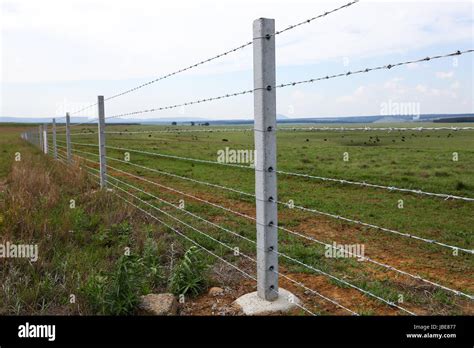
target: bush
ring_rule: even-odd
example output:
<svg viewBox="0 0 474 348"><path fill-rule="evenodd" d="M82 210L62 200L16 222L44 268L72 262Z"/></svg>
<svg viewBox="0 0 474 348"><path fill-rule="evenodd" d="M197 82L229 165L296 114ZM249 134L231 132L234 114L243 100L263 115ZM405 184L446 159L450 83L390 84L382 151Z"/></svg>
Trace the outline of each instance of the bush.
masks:
<svg viewBox="0 0 474 348"><path fill-rule="evenodd" d="M163 273L163 270L160 264L160 260L158 246L157 242L150 238L147 238L145 242L143 253L143 259L145 270L145 274L148 283L152 290L165 284L165 277Z"/></svg>
<svg viewBox="0 0 474 348"><path fill-rule="evenodd" d="M139 302L139 297L142 293L146 283L146 276L145 278L143 259L136 256L130 256L122 255L117 262L114 270L109 275L105 276L97 275L89 278L83 290L87 298L92 310L98 314L113 315L124 315L131 314Z"/></svg>
<svg viewBox="0 0 474 348"><path fill-rule="evenodd" d="M207 286L207 270L208 268L198 248L194 246L187 250L182 259L173 270L170 279L169 287L171 292L176 295L181 295L190 294L193 296L199 295Z"/></svg>

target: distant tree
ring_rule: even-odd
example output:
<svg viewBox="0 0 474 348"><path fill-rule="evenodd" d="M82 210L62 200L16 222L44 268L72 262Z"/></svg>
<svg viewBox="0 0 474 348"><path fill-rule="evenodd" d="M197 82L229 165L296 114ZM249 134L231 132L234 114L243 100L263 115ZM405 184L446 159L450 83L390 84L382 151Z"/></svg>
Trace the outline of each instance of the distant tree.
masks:
<svg viewBox="0 0 474 348"><path fill-rule="evenodd" d="M195 126L195 122L192 121L191 124L191 126Z"/></svg>
<svg viewBox="0 0 474 348"><path fill-rule="evenodd" d="M176 126L177 124L177 122L172 122L172 124L170 125Z"/></svg>
<svg viewBox="0 0 474 348"><path fill-rule="evenodd" d="M209 122L205 122L203 125L205 126L209 126L210 125Z"/></svg>

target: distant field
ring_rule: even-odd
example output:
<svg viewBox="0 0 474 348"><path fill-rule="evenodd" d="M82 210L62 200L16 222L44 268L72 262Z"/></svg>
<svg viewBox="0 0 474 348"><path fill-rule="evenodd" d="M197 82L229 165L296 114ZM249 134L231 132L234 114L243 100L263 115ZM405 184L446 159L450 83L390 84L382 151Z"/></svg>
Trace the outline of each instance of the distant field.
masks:
<svg viewBox="0 0 474 348"><path fill-rule="evenodd" d="M470 197L474 197L474 131L299 131L283 130L278 132L278 170L311 175ZM255 225L252 221L154 185L151 181L251 216L255 215L255 205L252 197L156 173L133 165L139 165L250 193L254 192L254 172L252 168L237 168L138 153L134 150L212 161L217 161L219 149L253 149L253 131L247 127L206 127L216 132L189 132L203 127L139 126L111 126L106 131L120 133L107 135L107 165L150 180L144 181L109 168L109 174L177 205L184 198L185 209L250 239L255 240ZM287 202L292 200L294 204L368 223L467 249L473 249L474 203L364 187L284 175L278 175L278 201ZM317 214L279 206L279 225L326 243L364 244L366 256L408 272L470 294L474 293L474 257L461 252L456 255L449 249ZM324 247L299 237L279 231L280 251L313 267L338 277L419 314L474 314L474 307L471 301L369 263L352 259L331 259L324 256ZM402 314L404 313L294 262L280 258L282 273L362 314ZM239 247L242 252L255 256L255 246L245 241L176 210L141 192L135 191L111 178L111 182L189 223L224 243ZM96 127L72 127L73 154L94 161L98 160L97 138ZM287 280L280 278L281 285L297 294L310 309L319 314L348 314ZM170 224L178 226L208 248L236 263L252 274L255 270L255 265L197 233L154 211ZM64 157L65 135L58 133L59 154ZM20 143L15 140L15 146L8 145L2 156L9 156ZM414 125L371 124L370 127L409 127ZM248 131L218 132L219 128L242 128ZM125 152L129 152L131 164L124 163ZM436 124L436 126L465 126L458 124ZM98 166L83 160L82 165ZM453 162L453 153L457 153L458 160ZM430 127L434 124L415 124ZM328 127L346 126L332 124Z"/></svg>

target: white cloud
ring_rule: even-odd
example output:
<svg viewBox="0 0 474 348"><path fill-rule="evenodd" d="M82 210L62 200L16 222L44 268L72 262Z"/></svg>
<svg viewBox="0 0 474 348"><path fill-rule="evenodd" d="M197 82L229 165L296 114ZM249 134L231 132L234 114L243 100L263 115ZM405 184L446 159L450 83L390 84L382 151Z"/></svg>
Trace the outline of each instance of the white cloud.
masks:
<svg viewBox="0 0 474 348"><path fill-rule="evenodd" d="M450 86L450 88L454 90L458 90L460 87L460 82L458 81L453 82Z"/></svg>
<svg viewBox="0 0 474 348"><path fill-rule="evenodd" d="M328 1L296 0L183 0L163 1L141 0L1 0L2 17L0 21L2 45L1 58L4 109L0 108L4 114L42 115L54 112L64 97L73 101L93 100L99 92L109 95L170 72L252 40L252 20L261 17L274 18L279 29L344 4L348 0ZM445 53L445 47L472 39L472 2L446 1L362 1L352 6L277 36L277 82L285 82L293 75L282 75L281 70L301 71L301 67L311 63L300 79L324 74L316 63L329 61L340 65L336 72L361 68L360 59L376 59L394 54L419 58L409 53L425 49ZM248 47L238 52L166 81L166 87L145 89L130 98L118 99L107 111L122 107L120 112L170 104L246 89L252 86L252 48ZM306 85L292 96L281 93L280 105L286 115L289 105L294 105L295 115L370 113L379 111L373 98L403 98L411 92L431 98L430 81L417 81L424 91L404 85L405 80L392 79L374 88L368 84L350 93L351 87L361 83L354 79L337 80L348 94L337 99L340 103L351 102L351 110L333 104L338 96L330 96L336 87L324 87L316 92ZM188 108L199 116L216 115L249 116L252 110L250 97ZM407 65L407 69L416 69L418 65ZM225 79L221 73L235 74ZM440 100L433 100L432 105L440 104ZM209 82L202 88L203 78ZM459 93L470 93L461 88Z"/></svg>
<svg viewBox="0 0 474 348"><path fill-rule="evenodd" d="M417 91L421 93L426 93L428 89L429 88L425 85L419 84L415 87L416 91Z"/></svg>
<svg viewBox="0 0 474 348"><path fill-rule="evenodd" d="M167 2L146 0L14 0L3 0L2 5L4 12L2 27L4 39L3 63L5 68L4 80L12 82L30 82L114 79L156 76L195 62L252 39L252 20L261 17L275 18L277 30L336 7L346 2L297 0L290 3L286 0L200 0L176 0ZM284 34L278 36L278 62L280 66L298 65L333 59L349 58L350 66L357 64L357 59L397 52L406 52L435 44L448 43L471 38L472 24L465 20L471 8L470 3L396 2L382 2L368 1L359 3ZM251 68L251 48L246 51L192 72L205 74Z"/></svg>
<svg viewBox="0 0 474 348"><path fill-rule="evenodd" d="M454 71L442 72L441 70L440 72L436 72L436 77L440 79L449 79L453 78L454 74Z"/></svg>

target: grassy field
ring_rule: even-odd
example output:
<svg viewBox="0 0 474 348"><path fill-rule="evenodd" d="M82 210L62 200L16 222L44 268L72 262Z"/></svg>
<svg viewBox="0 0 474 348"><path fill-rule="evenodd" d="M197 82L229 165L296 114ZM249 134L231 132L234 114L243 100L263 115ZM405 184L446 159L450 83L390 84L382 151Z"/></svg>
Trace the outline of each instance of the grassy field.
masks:
<svg viewBox="0 0 474 348"><path fill-rule="evenodd" d="M162 157L136 152L142 151L216 161L218 151L228 147L235 150L253 149L253 132L152 132L170 129L163 126L128 126L108 126L107 130L119 133L106 135L110 183L119 186L111 193L97 192L97 186L77 167L68 168L43 157L36 149L18 140L18 128L2 127L0 174L4 177L11 172L12 153L19 151L28 155L38 168L49 172L59 193L57 201L41 213L44 230L54 226L59 235L64 235L69 214L75 229L84 234L75 247L65 250L66 244L58 244L57 257L68 260L66 270L78 273L75 285L65 285L62 300L66 301L66 294L91 282L74 313L95 313L93 290L98 287L93 281L101 271L114 272L124 246L131 245L142 260L147 260L147 240L159 240L161 277L157 282L149 281L140 291L168 287L173 267L169 266L170 238L176 243L178 259L192 245L164 226L123 204L112 193L120 194L250 274L255 274L255 263L241 256L234 256L232 248L239 247L242 253L255 258L255 245L192 216L190 212L254 241L255 225L253 221L202 202L203 200L255 217L255 203L252 197L157 173L137 165L239 190L248 193L254 193L254 171L250 168L237 168ZM278 131L278 169L285 171L470 197L474 197L474 131L468 131L349 131L287 131ZM280 174L277 179L279 200L364 222L467 249L473 249L474 203L329 182ZM370 263L349 258L326 258L324 246L280 230L279 247L281 252L310 266L306 267L280 256L281 273L361 314L406 314L400 310L315 271L321 270L418 314L474 314L472 301ZM279 205L279 225L325 243L358 244L365 246L365 256L468 294L474 293L473 277L474 261L470 255L379 230ZM349 314L285 278L280 277L281 286L294 292L302 299L305 307L318 314ZM73 127L73 154L97 162L98 158L96 127ZM209 280L236 288L241 293L254 290L255 283L233 272L233 278ZM71 212L67 208L56 209L60 201L67 207L68 198L78 195L79 208ZM166 212L161 212L127 195L126 190ZM58 140L60 156L64 156L65 135L60 133ZM215 269L223 264L206 255L205 260ZM174 219L170 215L211 236L214 240ZM75 157L78 162L96 168L97 164ZM19 232L6 225L7 217L2 225L11 235ZM113 238L106 252L100 245L109 239ZM41 239L34 231L38 222L31 222L32 234ZM127 230L125 239L119 239L121 229ZM192 130L197 128L180 126L179 130ZM137 191L123 182L148 192ZM130 156L129 163L124 162L127 151ZM33 283L43 281L38 274ZM134 131L147 131L139 134L126 134ZM184 201L185 209L176 208ZM458 160L453 162L453 153L457 154ZM86 270L92 263L94 272ZM219 245L217 239L231 248ZM88 247L79 249L80 242ZM300 309L293 314L305 314Z"/></svg>

